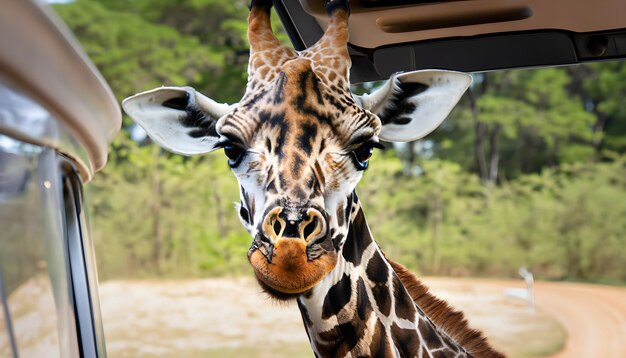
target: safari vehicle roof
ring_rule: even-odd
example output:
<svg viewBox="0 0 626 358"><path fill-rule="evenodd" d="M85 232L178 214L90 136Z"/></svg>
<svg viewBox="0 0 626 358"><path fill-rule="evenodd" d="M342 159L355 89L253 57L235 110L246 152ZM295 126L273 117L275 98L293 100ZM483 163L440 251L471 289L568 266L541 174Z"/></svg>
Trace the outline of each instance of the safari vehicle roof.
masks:
<svg viewBox="0 0 626 358"><path fill-rule="evenodd" d="M50 113L72 137L72 141L78 141L77 146L67 145L65 140L46 133L37 133L28 127L27 119L9 120L0 115L0 133L9 135L26 142L53 147L57 149L73 159L84 181L89 181L94 173L106 164L108 145L121 126L121 111L114 96L104 79L83 51L77 41L61 20L46 6L34 0L8 0L2 2L0 14L0 84L7 85L34 100L47 109Z"/></svg>
<svg viewBox="0 0 626 358"><path fill-rule="evenodd" d="M430 68L450 69L470 72L511 68L560 65L619 58L626 58L626 1L622 0L430 0L350 0L351 13L349 45L353 63L351 80L355 83L388 78L394 72ZM322 2L318 0L276 0L275 6L295 48L302 49L314 43L322 34L327 22Z"/></svg>

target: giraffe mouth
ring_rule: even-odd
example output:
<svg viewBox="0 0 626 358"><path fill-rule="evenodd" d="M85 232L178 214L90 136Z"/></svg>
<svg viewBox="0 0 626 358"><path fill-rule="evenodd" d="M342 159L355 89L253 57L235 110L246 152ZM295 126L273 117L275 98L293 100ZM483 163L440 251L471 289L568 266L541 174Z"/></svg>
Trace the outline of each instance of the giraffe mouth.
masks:
<svg viewBox="0 0 626 358"><path fill-rule="evenodd" d="M318 283L335 267L337 260L337 255L334 250L328 251L316 246L320 244L308 245L306 241L299 238L282 238L277 239L273 244L258 244L256 239L247 255L257 278L262 284L268 286L272 290L265 291L278 297L274 290L281 294L296 295L306 292ZM311 249L315 249L315 254L311 259Z"/></svg>

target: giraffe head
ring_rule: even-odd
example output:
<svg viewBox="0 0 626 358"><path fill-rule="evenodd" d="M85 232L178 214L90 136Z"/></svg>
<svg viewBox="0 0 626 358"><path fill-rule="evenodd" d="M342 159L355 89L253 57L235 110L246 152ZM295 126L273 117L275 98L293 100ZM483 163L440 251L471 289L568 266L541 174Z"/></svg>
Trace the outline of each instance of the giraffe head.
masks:
<svg viewBox="0 0 626 358"><path fill-rule="evenodd" d="M302 52L296 52L281 45L272 33L269 20L270 1L253 1L249 18L250 53L247 89L241 101L234 105L219 104L190 88L164 87L141 93L126 99L123 104L125 111L142 126L153 140L170 151L185 155L201 154L222 148L240 185L240 202L236 207L242 223L253 239L248 256L260 283L269 293L281 298L291 297L309 290L334 269L346 238L353 204L353 192L365 169L374 149L381 146L380 141L411 141L428 134L442 122L470 84L472 78L465 74L447 71L418 71L395 75L374 93L361 96L352 95L349 88L348 15L347 2L327 1L327 8L331 18L324 36L312 47Z"/></svg>

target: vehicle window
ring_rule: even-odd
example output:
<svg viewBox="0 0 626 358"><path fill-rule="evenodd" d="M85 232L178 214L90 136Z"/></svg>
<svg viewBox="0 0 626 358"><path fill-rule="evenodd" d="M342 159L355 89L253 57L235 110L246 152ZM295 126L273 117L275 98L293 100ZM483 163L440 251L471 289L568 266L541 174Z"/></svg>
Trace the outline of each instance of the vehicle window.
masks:
<svg viewBox="0 0 626 358"><path fill-rule="evenodd" d="M73 357L79 355L79 338L76 323L75 298L71 269L84 270L82 266L70 267L69 234L66 221L69 216L64 211L65 196L63 179L65 173L72 173L58 152L51 148L30 143L5 134L0 134L0 229L0 296L3 306L0 336L9 338L0 340L0 351L3 356L14 354L21 357ZM38 138L63 135L58 123L48 111L30 98L7 86L0 85L0 123L3 127ZM88 295L78 298L82 301L90 302Z"/></svg>
<svg viewBox="0 0 626 358"><path fill-rule="evenodd" d="M17 349L14 336L13 327L8 309L8 304L2 275L0 271L0 325L2 325L0 328L0 354L7 357L11 356L16 358L17 354Z"/></svg>

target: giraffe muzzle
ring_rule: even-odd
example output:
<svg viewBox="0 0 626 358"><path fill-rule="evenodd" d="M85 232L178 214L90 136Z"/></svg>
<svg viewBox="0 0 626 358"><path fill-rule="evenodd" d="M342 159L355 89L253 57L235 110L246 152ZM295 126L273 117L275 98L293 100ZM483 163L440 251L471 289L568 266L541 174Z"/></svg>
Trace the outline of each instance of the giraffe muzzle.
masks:
<svg viewBox="0 0 626 358"><path fill-rule="evenodd" d="M337 256L327 236L327 222L323 214L318 210L311 208L304 210L297 210L281 207L276 207L269 211L263 221L260 234L255 239L248 254L249 260L255 271L256 276L269 293L276 291L285 294L299 294L311 288L333 269L336 263Z"/></svg>

